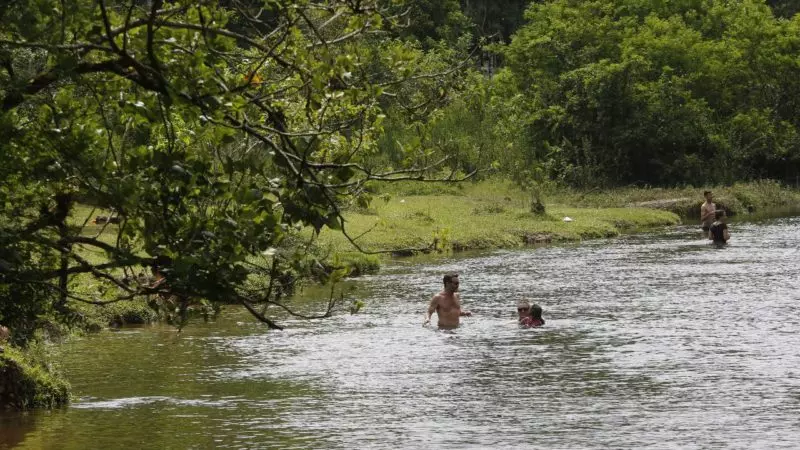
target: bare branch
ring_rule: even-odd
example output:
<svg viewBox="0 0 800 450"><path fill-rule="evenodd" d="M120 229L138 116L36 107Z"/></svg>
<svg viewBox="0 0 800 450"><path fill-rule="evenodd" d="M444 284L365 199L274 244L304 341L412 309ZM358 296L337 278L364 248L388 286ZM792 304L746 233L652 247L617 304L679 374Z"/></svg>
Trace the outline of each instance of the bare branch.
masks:
<svg viewBox="0 0 800 450"><path fill-rule="evenodd" d="M292 310L288 307L282 303L274 301L269 300L265 300L265 302L279 307L287 312L293 316L303 319L307 320L328 318L332 315L333 309L336 304L336 300L329 301L328 306L324 314L318 315L306 315L298 313Z"/></svg>
<svg viewBox="0 0 800 450"><path fill-rule="evenodd" d="M124 61L123 59L118 59L92 63L85 62L78 64L70 70L76 75L105 72L113 73L123 77L149 90L161 92L160 87L155 85L148 79L137 76L128 70L130 64L133 60ZM61 80L62 75L58 67L56 67L35 77L21 92L17 91L13 91L7 94L2 102L2 111L6 112L14 108L24 102L26 95L32 95L36 94L50 86L54 83Z"/></svg>
<svg viewBox="0 0 800 450"><path fill-rule="evenodd" d="M46 280L59 277L65 275L71 275L81 273L94 273L95 270L103 270L117 268L126 266L126 264L119 262L113 262L109 263L101 264L90 266L84 265L71 267L67 269L60 269L42 273L43 272L37 272L33 275L41 279Z"/></svg>
<svg viewBox="0 0 800 450"><path fill-rule="evenodd" d="M385 87L392 86L416 80L440 78L450 75L462 69L470 64L478 48L477 47L471 51L469 55L457 64L449 69L441 72L422 74L405 78L401 78L383 83L377 83L378 86Z"/></svg>
<svg viewBox="0 0 800 450"><path fill-rule="evenodd" d="M110 20L108 16L106 5L104 0L99 0L99 5L102 19L104 27L106 34L107 40L112 49L117 53L123 53L117 44L112 33L111 27Z"/></svg>
<svg viewBox="0 0 800 450"><path fill-rule="evenodd" d="M130 22L133 10L135 6L135 0L130 0L130 5L127 12L125 20L122 51L127 54L127 46L129 41L128 37L128 31L130 27Z"/></svg>
<svg viewBox="0 0 800 450"><path fill-rule="evenodd" d="M283 330L283 328L257 311L251 303L245 298L241 296L238 296L239 300L251 314L263 323L267 324L267 326L271 329Z"/></svg>

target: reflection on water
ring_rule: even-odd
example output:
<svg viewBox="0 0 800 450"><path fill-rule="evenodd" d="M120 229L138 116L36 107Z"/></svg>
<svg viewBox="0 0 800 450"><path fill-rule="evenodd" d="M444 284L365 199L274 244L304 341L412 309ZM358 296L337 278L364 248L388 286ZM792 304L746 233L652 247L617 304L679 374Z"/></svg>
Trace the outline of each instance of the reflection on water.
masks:
<svg viewBox="0 0 800 450"><path fill-rule="evenodd" d="M289 321L285 332L269 332L238 310L227 310L216 324L194 324L179 335L166 326L110 332L73 341L62 348L62 364L80 398L67 410L0 419L0 431L25 430L0 445L24 448L97 448L130 446L140 448L485 448L490 447L605 448L746 448L795 448L800 440L800 319L798 311L797 243L800 238L800 219L781 219L756 224L734 223L732 244L718 251L702 240L696 227L681 227L662 234L633 236L581 245L463 256L416 265L400 264L360 282L357 294L366 300L365 313L317 321ZM476 314L453 333L421 327L428 298L440 289L443 272L460 272L463 303ZM547 325L539 330L515 327L515 300L525 295L544 306Z"/></svg>
<svg viewBox="0 0 800 450"><path fill-rule="evenodd" d="M20 414L8 413L0 412L0 449L13 448L18 444L24 441L27 434L34 430L36 426L36 415L28 413Z"/></svg>

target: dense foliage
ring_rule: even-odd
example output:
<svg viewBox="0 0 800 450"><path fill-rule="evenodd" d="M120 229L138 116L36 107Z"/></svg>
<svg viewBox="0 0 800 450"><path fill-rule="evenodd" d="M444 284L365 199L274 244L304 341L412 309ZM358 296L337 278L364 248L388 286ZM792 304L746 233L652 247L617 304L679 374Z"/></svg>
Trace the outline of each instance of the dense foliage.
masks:
<svg viewBox="0 0 800 450"><path fill-rule="evenodd" d="M796 2L755 0L735 1L720 0L667 2L652 0L554 0L528 2L524 25L515 19L518 3L510 3L501 12L493 2L462 1L460 14L427 14L433 24L415 31L428 46L436 35L452 49L491 36L490 29L508 45L492 45L473 54L476 73L463 78L461 88L448 93L448 106L418 122L391 114L380 144L382 156L394 161L406 142L419 142L457 154L460 169L493 166L535 193L538 185L550 180L577 187L722 183L765 178L796 182L800 173L798 122L800 85L800 22ZM473 23L458 40L433 32L438 29L456 30L445 19L466 15ZM499 25L513 23L507 38Z"/></svg>
<svg viewBox="0 0 800 450"><path fill-rule="evenodd" d="M800 167L800 39L800 15L791 20L778 19L762 0L726 1L570 0L557 0L531 6L526 14L527 22L503 51L508 66L493 82L506 100L502 105L525 134L518 146L522 157L547 163L550 175L574 185L645 183L658 184L721 182L760 178L795 178Z"/></svg>
<svg viewBox="0 0 800 450"><path fill-rule="evenodd" d="M540 186L551 181L582 187L632 184L699 184L763 178L787 179L800 175L800 19L795 2L754 0L623 0L477 1L228 0L224 1L20 0L0 9L0 321L11 327L20 343L51 318L80 320L73 303L103 304L151 294L152 305L181 320L189 307L211 308L222 302L239 302L271 327L280 327L265 311L292 310L285 299L300 276L326 281L346 274L345 267L317 257L299 230L330 228L347 233L346 208L365 208L375 192L373 181L442 178L455 181L467 174L500 171L533 193L532 212L541 212ZM92 225L94 216L110 213L120 223ZM321 316L332 313L333 297Z"/></svg>
<svg viewBox="0 0 800 450"><path fill-rule="evenodd" d="M427 165L419 166L419 147L406 147L407 157L389 167L372 165L386 107L402 104L408 114L417 114L419 102L432 111L454 72L446 54L433 59L409 42L394 39L402 24L392 10L370 1L286 2L225 1L121 2L86 0L19 1L0 11L0 124L2 163L0 170L0 322L10 326L17 340L25 341L47 315L78 320L69 304L76 302L105 304L150 294L155 305L183 317L192 305L206 308L221 302L239 302L272 328L280 326L263 314L267 306L290 310L283 301L298 277L308 275L322 282L343 275L343 268L316 261L296 232L304 227L347 230L340 211L349 205L368 203L365 182L423 177L449 158L441 152L423 152ZM119 220L119 225L91 225L98 211L78 208L78 201L101 209ZM437 60L437 68L424 66L427 58ZM333 296L322 316L332 313Z"/></svg>

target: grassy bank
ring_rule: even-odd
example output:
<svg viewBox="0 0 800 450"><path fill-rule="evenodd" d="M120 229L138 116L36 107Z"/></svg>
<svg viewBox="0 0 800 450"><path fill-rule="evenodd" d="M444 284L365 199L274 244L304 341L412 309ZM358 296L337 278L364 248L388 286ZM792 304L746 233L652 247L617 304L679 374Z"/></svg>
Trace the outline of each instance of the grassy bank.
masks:
<svg viewBox="0 0 800 450"><path fill-rule="evenodd" d="M135 298L128 300L107 304L101 306L88 304L73 300L70 301L71 307L80 314L82 321L81 327L88 330L96 330L110 326L119 326L131 324L146 324L158 322L160 318L157 312L149 306L146 298ZM83 225L83 235L94 237L108 244L115 245L118 229L117 224L92 224L92 219L97 216L110 216L112 212L82 204L77 204L71 214L70 221L72 225ZM114 290L99 289L100 285L94 277L89 274L82 274L72 277L71 290L76 295L93 300L107 300L114 297L119 293ZM91 246L78 245L82 257L92 264L101 264L107 261L106 253L102 250ZM148 268L141 267L137 269L133 275L143 276L149 274ZM118 270L113 273L119 277L125 276L122 270Z"/></svg>
<svg viewBox="0 0 800 450"><path fill-rule="evenodd" d="M46 365L45 358L35 356L35 348L30 348L24 351L13 346L0 346L4 348L0 352L0 409L6 409L23 410L37 408L51 408L66 405L70 398L70 388L68 383L59 375Z"/></svg>
<svg viewBox="0 0 800 450"><path fill-rule="evenodd" d="M516 247L533 244L600 238L677 224L682 220L697 221L703 190L710 189L715 193L715 201L732 215L745 214L768 209L800 206L800 191L784 187L775 182L765 181L739 184L729 187L683 188L628 188L582 191L565 188L544 188L542 194L546 209L545 214L531 214L530 209L531 195L504 179L446 185L405 182L387 186L377 193L369 209L352 209L346 213L348 231L366 251L395 250L402 254L401 249L431 247L453 251ZM325 230L320 237L320 244L338 252L353 252L353 246L337 231Z"/></svg>
<svg viewBox="0 0 800 450"><path fill-rule="evenodd" d="M444 186L440 185L406 183L392 186L377 196L368 210L350 210L346 215L348 232L352 237L361 236L356 240L362 248L369 250L396 250L434 246L438 249L459 251L464 250L518 247L526 245L617 236L621 233L677 224L680 220L675 213L650 208L614 207L577 207L569 203L547 202L545 214L530 213L530 195L503 181L484 181ZM338 232L327 230L320 235L320 244L341 252L351 251L353 246Z"/></svg>
<svg viewBox="0 0 800 450"><path fill-rule="evenodd" d="M776 209L791 209L800 208L800 190L768 180L762 180L745 183L739 183L729 186L719 186L672 188L641 188L631 187L608 189L595 189L588 191L580 191L569 189L554 189L547 193L553 201L580 207L625 207L634 206L660 209L673 212L685 219L698 220L703 190L711 190L714 195L714 200L718 207L726 210L729 215L742 215Z"/></svg>

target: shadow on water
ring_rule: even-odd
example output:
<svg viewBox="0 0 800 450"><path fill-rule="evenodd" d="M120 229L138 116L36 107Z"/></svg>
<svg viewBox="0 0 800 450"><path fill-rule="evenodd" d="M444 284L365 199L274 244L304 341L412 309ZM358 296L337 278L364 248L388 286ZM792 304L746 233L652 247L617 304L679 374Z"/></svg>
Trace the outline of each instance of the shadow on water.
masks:
<svg viewBox="0 0 800 450"><path fill-rule="evenodd" d="M731 221L732 244L716 251L692 224L664 231L572 245L501 251L401 262L381 274L360 278L352 295L366 302L362 313L309 321L284 318L285 332L268 332L238 308L226 309L215 324L193 324L180 334L168 327L126 329L73 340L61 348L60 363L80 397L68 410L2 419L19 425L9 439L20 448L424 448L546 447L551 448L794 448L800 439L800 323L797 266L800 218L786 218L761 221ZM445 333L421 326L428 300L440 288L443 273L460 272L463 304L474 312L457 330ZM515 302L521 296L542 304L547 325L539 329L519 329L516 324ZM323 294L309 289L296 306L310 309Z"/></svg>
<svg viewBox="0 0 800 450"><path fill-rule="evenodd" d="M37 428L37 417L38 413L12 413L0 412L0 449L9 449L14 447L24 441L27 435Z"/></svg>

